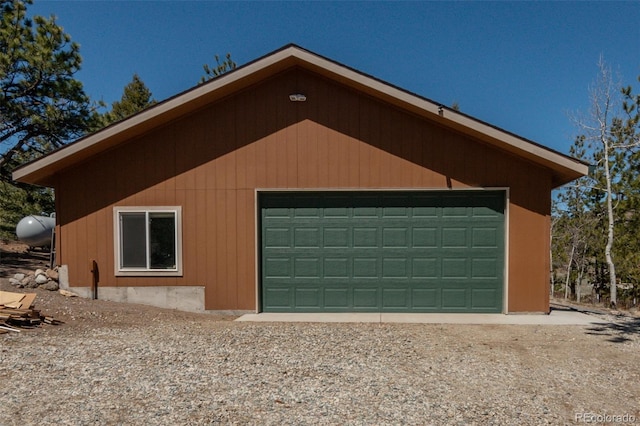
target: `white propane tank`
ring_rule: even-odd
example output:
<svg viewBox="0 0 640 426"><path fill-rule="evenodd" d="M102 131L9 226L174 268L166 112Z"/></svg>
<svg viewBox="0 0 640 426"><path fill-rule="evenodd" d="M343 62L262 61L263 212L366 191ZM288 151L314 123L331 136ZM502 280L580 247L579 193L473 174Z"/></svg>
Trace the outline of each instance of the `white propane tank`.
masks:
<svg viewBox="0 0 640 426"><path fill-rule="evenodd" d="M52 231L55 226L55 217L49 217L37 215L29 215L20 220L16 227L16 234L19 240L33 247L47 246L51 244Z"/></svg>

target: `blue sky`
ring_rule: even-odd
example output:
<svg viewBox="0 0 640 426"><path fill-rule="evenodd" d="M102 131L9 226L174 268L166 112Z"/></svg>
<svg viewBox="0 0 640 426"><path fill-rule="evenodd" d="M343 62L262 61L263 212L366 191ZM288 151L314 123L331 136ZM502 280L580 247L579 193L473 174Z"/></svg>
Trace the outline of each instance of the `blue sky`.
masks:
<svg viewBox="0 0 640 426"><path fill-rule="evenodd" d="M620 74L623 84L639 86L637 78L640 74L640 2L478 2L327 2L117 1L36 1L28 8L29 14L56 15L59 23L81 47L84 68L76 75L91 97L110 103L120 98L124 87L137 72L159 101L194 86L203 74L202 64L214 62L213 55L230 53L239 66L290 43L293 43L415 93L449 106L457 102L463 112L564 153L568 150L577 131L569 116L572 112L588 110L588 88L597 75L597 64L600 54Z"/></svg>

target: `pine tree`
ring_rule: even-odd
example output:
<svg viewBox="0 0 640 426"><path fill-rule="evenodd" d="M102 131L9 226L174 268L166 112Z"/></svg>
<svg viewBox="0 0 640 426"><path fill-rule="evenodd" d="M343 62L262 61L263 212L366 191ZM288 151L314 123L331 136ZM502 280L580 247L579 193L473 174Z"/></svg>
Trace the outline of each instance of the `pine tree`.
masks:
<svg viewBox="0 0 640 426"><path fill-rule="evenodd" d="M73 77L80 68L81 62L79 48L56 22L55 17L27 17L27 6L32 4L32 0L0 0L0 209L0 237L13 239L16 222L23 216L34 213L51 212L53 208L53 194L50 190L12 182L11 175L13 169L24 162L35 159L82 135L93 126L96 119L95 104L91 103L80 82Z"/></svg>
<svg viewBox="0 0 640 426"><path fill-rule="evenodd" d="M202 65L205 72L205 75L200 78L200 84L219 76L236 68L237 64L231 59L231 54L227 53L224 60L221 63L219 56L215 54L214 58L216 62L215 66L206 64Z"/></svg>
<svg viewBox="0 0 640 426"><path fill-rule="evenodd" d="M32 0L1 0L0 5L0 114L0 142L3 153L0 158L0 179L10 181L11 170L18 165L16 160L22 152L30 152L36 156L41 155L83 134L93 118L92 106L80 82L73 77L80 67L81 61L78 47L56 22L54 17L47 18L39 16L29 19L26 15L27 5L31 4Z"/></svg>
<svg viewBox="0 0 640 426"><path fill-rule="evenodd" d="M131 82L125 86L121 100L113 103L111 111L107 112L103 117L103 125L107 125L119 121L139 112L155 104L156 100L152 98L152 93L138 75L134 74Z"/></svg>

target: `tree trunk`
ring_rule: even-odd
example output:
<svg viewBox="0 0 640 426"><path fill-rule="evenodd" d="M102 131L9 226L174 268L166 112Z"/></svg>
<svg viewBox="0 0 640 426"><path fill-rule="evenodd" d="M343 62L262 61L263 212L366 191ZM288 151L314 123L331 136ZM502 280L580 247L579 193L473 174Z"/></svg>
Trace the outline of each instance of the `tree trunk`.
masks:
<svg viewBox="0 0 640 426"><path fill-rule="evenodd" d="M551 225L551 232L549 250L550 272L550 296L553 297L554 295L554 290L555 284L554 280L553 259L553 222Z"/></svg>
<svg viewBox="0 0 640 426"><path fill-rule="evenodd" d="M575 245L572 245L572 249L569 261L567 268L567 274L565 282L565 294L564 299L567 300L568 296L570 278L571 268L572 266L575 249Z"/></svg>
<svg viewBox="0 0 640 426"><path fill-rule="evenodd" d="M606 198L608 222L607 243L605 249L605 256L609 271L610 295L611 305L615 308L617 301L616 271L611 251L614 241L614 224L611 175L609 161L609 154L610 148L607 137L603 137L604 151L604 159L605 163L604 167L606 182Z"/></svg>
<svg viewBox="0 0 640 426"><path fill-rule="evenodd" d="M580 303L581 297L581 286L585 265L584 261L583 261L579 272L578 275L576 283L576 300L579 304Z"/></svg>

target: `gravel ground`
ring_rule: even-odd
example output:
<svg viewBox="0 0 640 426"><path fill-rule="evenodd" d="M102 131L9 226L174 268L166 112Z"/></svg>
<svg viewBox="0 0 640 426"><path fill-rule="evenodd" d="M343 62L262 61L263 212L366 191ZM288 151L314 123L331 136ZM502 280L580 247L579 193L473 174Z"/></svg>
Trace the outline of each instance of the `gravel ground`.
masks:
<svg viewBox="0 0 640 426"><path fill-rule="evenodd" d="M608 424L640 422L640 318L605 316L611 323L603 326L521 326L487 325L237 323L232 316L187 313L137 305L65 297L55 292L37 289L36 308L66 323L59 326L46 325L19 333L0 334L0 425L69 425L332 424L509 425L574 424L581 413L626 417L582 417ZM22 292L9 285L0 267L0 290Z"/></svg>

